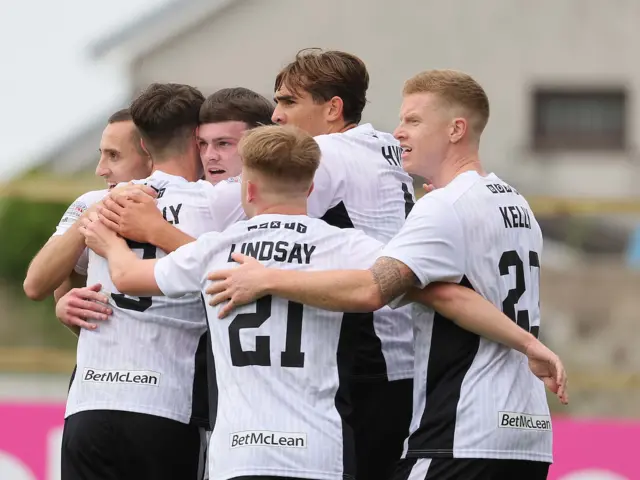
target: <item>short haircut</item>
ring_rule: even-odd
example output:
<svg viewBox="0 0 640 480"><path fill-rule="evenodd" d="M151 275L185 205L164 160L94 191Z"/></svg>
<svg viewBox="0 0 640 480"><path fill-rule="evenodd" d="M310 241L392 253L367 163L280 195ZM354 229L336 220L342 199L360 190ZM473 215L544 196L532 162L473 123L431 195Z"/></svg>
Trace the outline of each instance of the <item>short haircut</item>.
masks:
<svg viewBox="0 0 640 480"><path fill-rule="evenodd" d="M420 93L433 93L443 100L448 106L462 108L470 116L469 120L471 128L477 136L481 134L488 122L490 111L488 98L484 90L470 75L454 70L430 70L419 73L405 82L402 95L408 95Z"/></svg>
<svg viewBox="0 0 640 480"><path fill-rule="evenodd" d="M133 121L129 108L127 108L116 111L108 118L108 124L120 123L121 122ZM139 154L143 157L147 157L149 155L143 149L141 143L141 137L138 129L134 124L134 128L132 132L132 141L137 149Z"/></svg>
<svg viewBox="0 0 640 480"><path fill-rule="evenodd" d="M128 108L124 108L126 109L122 109L115 112L110 116L108 120L108 124L123 122L128 121L132 121L131 113L130 112Z"/></svg>
<svg viewBox="0 0 640 480"><path fill-rule="evenodd" d="M312 136L298 128L291 126L279 126L275 125L255 128L246 132L239 144L239 152L242 158L243 166L267 177L269 181L275 183L279 190L293 190L301 193L309 188L312 182L320 161L320 148Z"/></svg>
<svg viewBox="0 0 640 480"><path fill-rule="evenodd" d="M360 123L366 103L366 94L369 84L369 76L366 66L362 60L354 55L339 51L328 51L324 52L320 49L305 49L298 52L294 61L285 67L276 77L274 91L278 91L283 86L299 96L301 91L308 92L316 103L326 102L335 96L342 98L343 103L343 116L345 121L349 123Z"/></svg>
<svg viewBox="0 0 640 480"><path fill-rule="evenodd" d="M268 125L272 124L271 118L274 110L274 106L272 102L263 96L251 90L242 87L228 88L219 90L206 98L199 111L199 124L214 123L218 123L230 121L240 121L245 123L249 128L253 128L263 125Z"/></svg>
<svg viewBox="0 0 640 480"><path fill-rule="evenodd" d="M133 101L130 107L131 116L141 135L150 154L156 160L162 159L166 155L170 155L184 152L197 127L199 111L204 100L202 93L196 88L188 85L171 83L153 83L143 91L141 95Z"/></svg>

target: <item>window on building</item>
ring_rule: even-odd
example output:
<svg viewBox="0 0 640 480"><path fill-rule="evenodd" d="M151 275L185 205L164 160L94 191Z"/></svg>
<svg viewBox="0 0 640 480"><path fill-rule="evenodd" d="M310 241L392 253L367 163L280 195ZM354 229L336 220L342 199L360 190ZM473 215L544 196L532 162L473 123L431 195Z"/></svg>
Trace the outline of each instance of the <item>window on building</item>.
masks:
<svg viewBox="0 0 640 480"><path fill-rule="evenodd" d="M623 150L626 146L626 115L627 95L623 89L613 90L560 90L547 89L534 91L533 147L537 150Z"/></svg>

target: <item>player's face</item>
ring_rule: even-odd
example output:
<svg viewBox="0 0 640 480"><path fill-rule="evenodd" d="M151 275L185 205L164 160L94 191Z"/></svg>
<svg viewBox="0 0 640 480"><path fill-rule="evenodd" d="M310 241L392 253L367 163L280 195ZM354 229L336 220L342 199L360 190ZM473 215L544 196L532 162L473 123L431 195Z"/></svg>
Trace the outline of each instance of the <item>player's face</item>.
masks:
<svg viewBox="0 0 640 480"><path fill-rule="evenodd" d="M319 103L315 102L309 93L302 91L295 93L289 90L286 86L282 85L274 96L276 106L272 117L272 121L277 124L284 125L292 125L301 129L313 136L320 135L328 133L329 125L326 118L330 108L329 102Z"/></svg>
<svg viewBox="0 0 640 480"><path fill-rule="evenodd" d="M100 144L100 159L96 171L96 175L103 177L109 187L113 186L121 182L128 182L132 180L146 178L151 173L152 163L148 155L143 154L138 144L139 138L136 134L136 127L132 121L109 123L103 132Z"/></svg>
<svg viewBox="0 0 640 480"><path fill-rule="evenodd" d="M402 158L404 170L409 173L419 175L429 180L437 170L445 157L449 141L450 117L440 101L433 94L425 93L405 95L401 108L399 125L394 132L395 138L399 140L403 149Z"/></svg>
<svg viewBox="0 0 640 480"><path fill-rule="evenodd" d="M238 144L247 127L246 123L239 121L203 124L199 126L197 136L200 156L206 180L214 184L226 179L240 174L242 166L240 157L238 153Z"/></svg>

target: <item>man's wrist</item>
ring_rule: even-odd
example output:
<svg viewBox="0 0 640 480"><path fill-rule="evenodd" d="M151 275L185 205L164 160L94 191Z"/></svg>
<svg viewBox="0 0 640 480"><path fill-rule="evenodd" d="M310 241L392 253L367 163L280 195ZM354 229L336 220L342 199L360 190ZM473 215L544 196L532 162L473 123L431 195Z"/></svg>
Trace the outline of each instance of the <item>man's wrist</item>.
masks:
<svg viewBox="0 0 640 480"><path fill-rule="evenodd" d="M517 345L514 348L527 356L528 356L528 352L531 347L537 344L540 341L530 333L523 329L523 334Z"/></svg>

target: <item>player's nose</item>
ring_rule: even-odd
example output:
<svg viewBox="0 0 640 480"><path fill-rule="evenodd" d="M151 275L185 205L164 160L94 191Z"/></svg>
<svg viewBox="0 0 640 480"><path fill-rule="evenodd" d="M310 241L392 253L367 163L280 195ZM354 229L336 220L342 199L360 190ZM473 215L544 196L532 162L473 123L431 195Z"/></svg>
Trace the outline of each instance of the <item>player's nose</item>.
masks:
<svg viewBox="0 0 640 480"><path fill-rule="evenodd" d="M406 139L406 135L404 131L401 126L399 126L394 130L393 135L397 140L399 140Z"/></svg>
<svg viewBox="0 0 640 480"><path fill-rule="evenodd" d="M285 124L286 122L286 118L284 115L278 107L274 110L274 111L271 119L273 123L278 124Z"/></svg>
<svg viewBox="0 0 640 480"><path fill-rule="evenodd" d="M95 172L96 176L102 177L106 177L110 174L110 170L102 165L102 163L99 163L97 167Z"/></svg>

